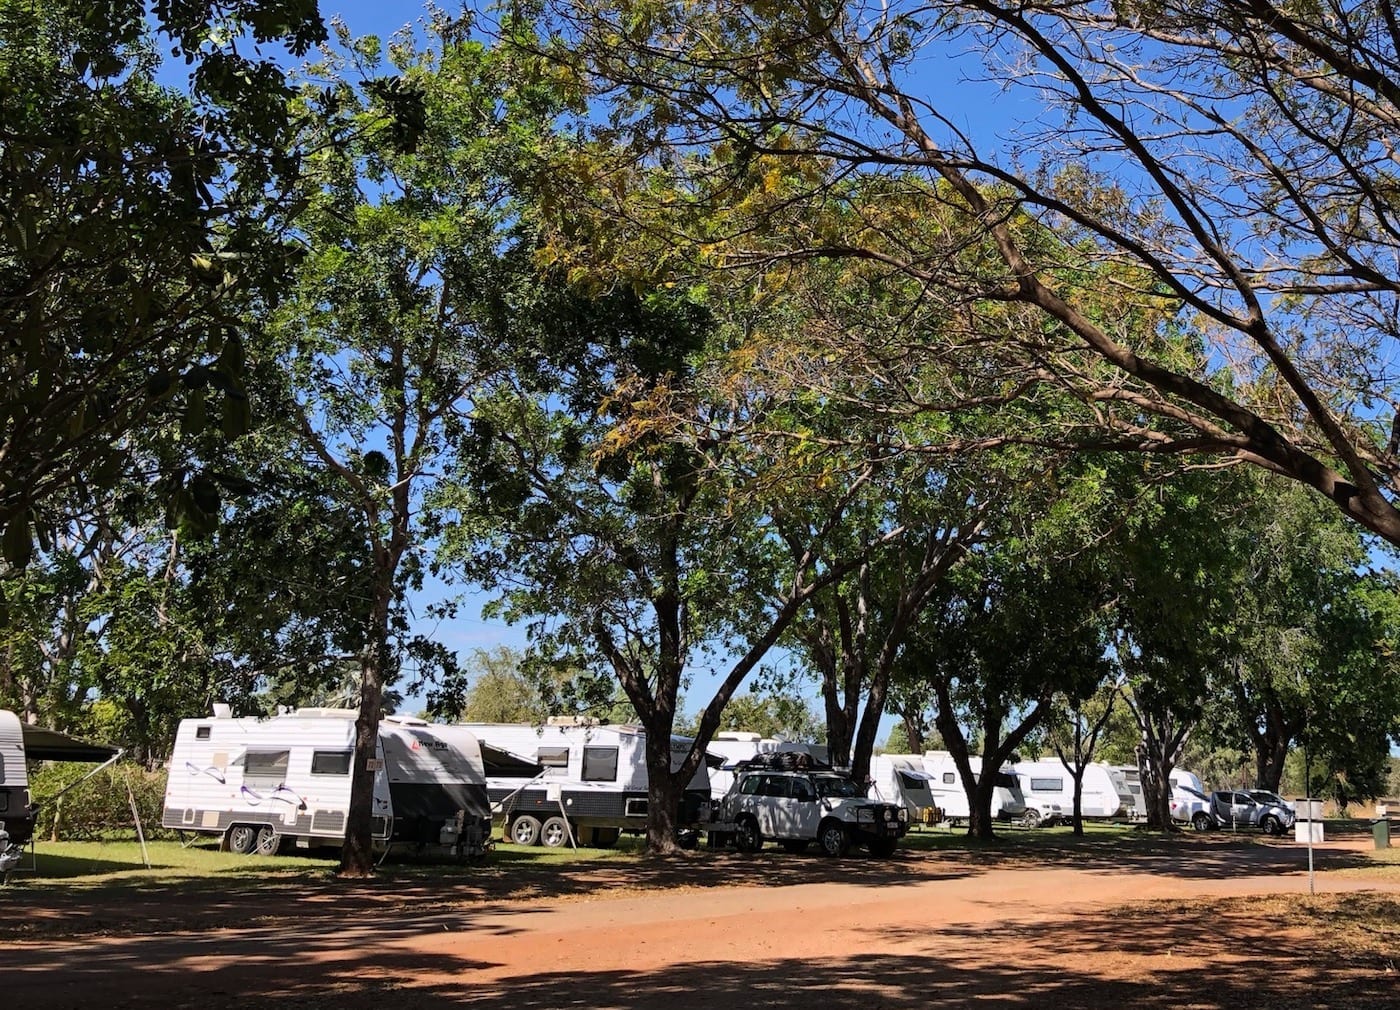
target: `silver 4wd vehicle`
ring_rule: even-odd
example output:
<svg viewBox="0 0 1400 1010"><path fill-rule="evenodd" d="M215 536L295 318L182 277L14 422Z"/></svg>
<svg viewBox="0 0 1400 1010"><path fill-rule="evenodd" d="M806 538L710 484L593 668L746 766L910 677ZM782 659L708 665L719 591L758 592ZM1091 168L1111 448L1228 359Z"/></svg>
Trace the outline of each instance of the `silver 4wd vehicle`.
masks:
<svg viewBox="0 0 1400 1010"><path fill-rule="evenodd" d="M1210 796L1210 814L1215 825L1224 828L1258 828L1271 835L1279 835L1292 826L1295 818L1293 811L1281 804L1269 801L1261 801L1246 791L1217 791Z"/></svg>
<svg viewBox="0 0 1400 1010"><path fill-rule="evenodd" d="M902 805L873 801L849 778L829 769L789 770L769 768L740 769L730 790L715 811L719 820L712 828L712 838L731 839L741 851L758 851L767 839L775 840L787 851L800 852L816 841L827 856L842 856L853 846L866 846L875 857L888 857L894 853L898 841L908 830L908 812Z"/></svg>

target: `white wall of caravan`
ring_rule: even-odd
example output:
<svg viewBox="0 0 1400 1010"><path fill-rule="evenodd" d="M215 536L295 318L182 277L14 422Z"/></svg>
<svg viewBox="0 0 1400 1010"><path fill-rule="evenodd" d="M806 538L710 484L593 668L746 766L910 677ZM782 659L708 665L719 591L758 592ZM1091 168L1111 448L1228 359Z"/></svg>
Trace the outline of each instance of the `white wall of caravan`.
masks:
<svg viewBox="0 0 1400 1010"><path fill-rule="evenodd" d="M640 728L627 726L550 725L468 723L460 725L485 743L543 764L545 780L569 781L571 788L608 791L647 792L646 735ZM616 778L596 782L585 776L585 761L592 756L587 751L592 748L617 748ZM683 763L691 743L689 738L673 737L671 751L671 769L676 771ZM710 782L708 769L702 760L687 788L709 790Z"/></svg>
<svg viewBox="0 0 1400 1010"><path fill-rule="evenodd" d="M945 818L965 819L970 815L966 794L954 759L948 751L926 751L923 757L925 771L931 776L930 788L939 799L939 806L945 811ZM1018 818L1026 811L1025 800L1018 784L994 787L992 817L1007 818ZM981 774L982 761L980 756L970 756L969 763L974 774Z"/></svg>
<svg viewBox="0 0 1400 1010"><path fill-rule="evenodd" d="M901 803L908 810L911 821L920 819L924 808L942 806L932 787L932 777L925 769L921 755L908 754L884 754L873 756L871 763L871 796L887 802Z"/></svg>
<svg viewBox="0 0 1400 1010"><path fill-rule="evenodd" d="M1059 803L1064 817L1073 817L1074 781L1068 768L1057 758L1044 760L1019 762L1010 767L1020 780L1023 792L1028 802L1033 800ZM1084 768L1081 801L1081 811L1085 818L1108 818L1119 816L1124 804L1107 765L1091 763Z"/></svg>
<svg viewBox="0 0 1400 1010"><path fill-rule="evenodd" d="M0 786L23 788L27 786L27 772L21 723L16 713L6 710L0 710ZM0 811L0 820L4 814Z"/></svg>
<svg viewBox="0 0 1400 1010"><path fill-rule="evenodd" d="M219 813L272 812L285 823L295 823L299 812L339 812L348 811L351 775L347 773L324 774L312 771L313 757L317 752L353 752L354 719L326 715L292 716L261 720L254 718L215 718L182 720L171 757L165 803L167 814L178 812L179 825L195 830L213 828L219 821ZM248 755L288 751L286 771L277 777L247 773ZM392 812L387 785L382 775L374 776L374 815L387 817Z"/></svg>

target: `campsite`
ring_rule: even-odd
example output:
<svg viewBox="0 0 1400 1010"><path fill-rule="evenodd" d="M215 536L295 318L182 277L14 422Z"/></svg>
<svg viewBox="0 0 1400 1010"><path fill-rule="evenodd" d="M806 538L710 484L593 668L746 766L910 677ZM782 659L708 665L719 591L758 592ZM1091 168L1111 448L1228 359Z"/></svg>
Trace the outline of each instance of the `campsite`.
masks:
<svg viewBox="0 0 1400 1010"><path fill-rule="evenodd" d="M970 846L958 835L927 832L928 847L907 847L894 862L700 852L658 862L625 849L566 851L505 847L491 866L397 865L384 877L349 888L329 878L327 862L297 857L244 857L159 843L154 860L181 864L147 872L130 842L102 856L94 844L42 855L54 875L21 881L0 893L25 913L0 923L0 956L9 998L31 1009L89 1006L380 1008L500 1007L1018 1007L1027 1005L1106 1010L1116 1007L1254 1008L1306 1006L1366 1009L1397 1006L1395 957L1400 950L1400 864L1391 853L1372 853L1359 823L1318 850L1317 897L1309 897L1304 853L1290 843L1191 834L1175 840L1104 828L1078 844L1062 832L1020 832L994 848Z"/></svg>

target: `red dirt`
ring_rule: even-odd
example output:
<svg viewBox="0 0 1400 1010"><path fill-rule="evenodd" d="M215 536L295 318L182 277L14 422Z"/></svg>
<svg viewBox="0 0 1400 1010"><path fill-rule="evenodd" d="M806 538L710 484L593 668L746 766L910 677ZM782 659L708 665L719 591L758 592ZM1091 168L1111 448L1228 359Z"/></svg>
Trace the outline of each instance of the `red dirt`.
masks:
<svg viewBox="0 0 1400 1010"><path fill-rule="evenodd" d="M1201 1008L1281 1007L1400 1008L1399 951L1352 953L1312 927L1288 921L1291 901L1230 900L1269 894L1307 895L1306 854L1294 846L1183 842L1133 851L905 852L890 862L763 854L756 859L714 854L628 866L489 873L465 879L244 890L226 894L72 892L52 901L44 892L14 889L7 904L36 900L40 935L0 943L0 989L5 1007L191 1007L434 1008L451 1006L696 1008L713 1006L782 1007ZM1329 869L1318 875L1319 892L1375 891L1400 896L1400 882ZM1330 843L1323 865L1360 863L1359 846ZM511 897L524 883L546 897Z"/></svg>

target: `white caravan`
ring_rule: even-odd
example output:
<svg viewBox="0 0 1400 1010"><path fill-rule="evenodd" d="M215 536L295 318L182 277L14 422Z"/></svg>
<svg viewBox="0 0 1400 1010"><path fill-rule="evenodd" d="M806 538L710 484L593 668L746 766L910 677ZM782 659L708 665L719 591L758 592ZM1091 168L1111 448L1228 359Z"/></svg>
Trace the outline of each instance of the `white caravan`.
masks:
<svg viewBox="0 0 1400 1010"><path fill-rule="evenodd" d="M223 705L216 716L180 721L170 764L162 823L168 829L219 836L232 852L274 854L286 838L301 846L343 842L349 807L356 713L338 709L305 709L265 719L229 717ZM489 841L491 824L482 749L471 735L411 718L387 717L381 720L373 786L373 836L378 843L407 842L420 846L441 845L465 855L481 855Z"/></svg>
<svg viewBox="0 0 1400 1010"><path fill-rule="evenodd" d="M22 722L14 712L0 709L0 874L6 873L20 864L23 847L32 840L38 808L31 803L27 779L27 760L95 763L103 767L116 759L122 751L115 747L87 743L50 729ZM66 786L58 795L77 784Z"/></svg>
<svg viewBox="0 0 1400 1010"><path fill-rule="evenodd" d="M1044 815L1047 809L1056 808L1055 818L1072 820L1074 807L1074 779L1068 768L1058 758L1017 762L1011 769L1017 777L1027 802ZM1084 769L1081 793L1081 814L1086 819L1106 819L1120 816L1124 808L1124 802L1108 766L1100 763L1090 763Z"/></svg>
<svg viewBox="0 0 1400 1010"><path fill-rule="evenodd" d="M488 779L489 796L505 820L505 836L518 844L558 847L573 839L601 847L614 845L622 831L644 832L648 813L648 783L645 730L635 726L579 724L560 720L542 724L461 724L484 743L539 763L540 774L492 774ZM690 829L708 820L711 798L709 771L703 759L683 792L677 824ZM692 745L691 738L671 738L671 767L678 769Z"/></svg>
<svg viewBox="0 0 1400 1010"><path fill-rule="evenodd" d="M948 751L931 751L923 755L924 770L929 774L930 789L946 820L954 823L967 820L970 814L967 796L954 759ZM997 773L993 795L992 815L1002 820L1022 819L1026 811L1025 799L1016 777L1008 771L1002 770ZM970 756L969 761L974 775L981 775L981 756Z"/></svg>
<svg viewBox="0 0 1400 1010"><path fill-rule="evenodd" d="M26 760L21 722L15 713L0 709L0 830L5 836L0 842L0 869L9 869L5 864L17 860L18 849L28 843L33 833L35 815L28 790Z"/></svg>
<svg viewBox="0 0 1400 1010"><path fill-rule="evenodd" d="M873 756L871 762L871 796L875 798L902 805L908 812L909 823L932 822L937 819L936 812L940 806L932 788L932 776L927 772L921 756L910 754L883 754Z"/></svg>
<svg viewBox="0 0 1400 1010"><path fill-rule="evenodd" d="M1183 786L1204 792L1201 781L1197 775L1183 769L1176 769L1168 776L1171 787L1169 806L1175 819L1191 822L1195 814L1204 810L1204 803L1184 790ZM1135 766L1118 766L1112 770L1121 792L1125 791L1131 802L1126 804L1128 817L1132 820L1142 820L1148 817L1148 809L1140 779L1140 770Z"/></svg>

